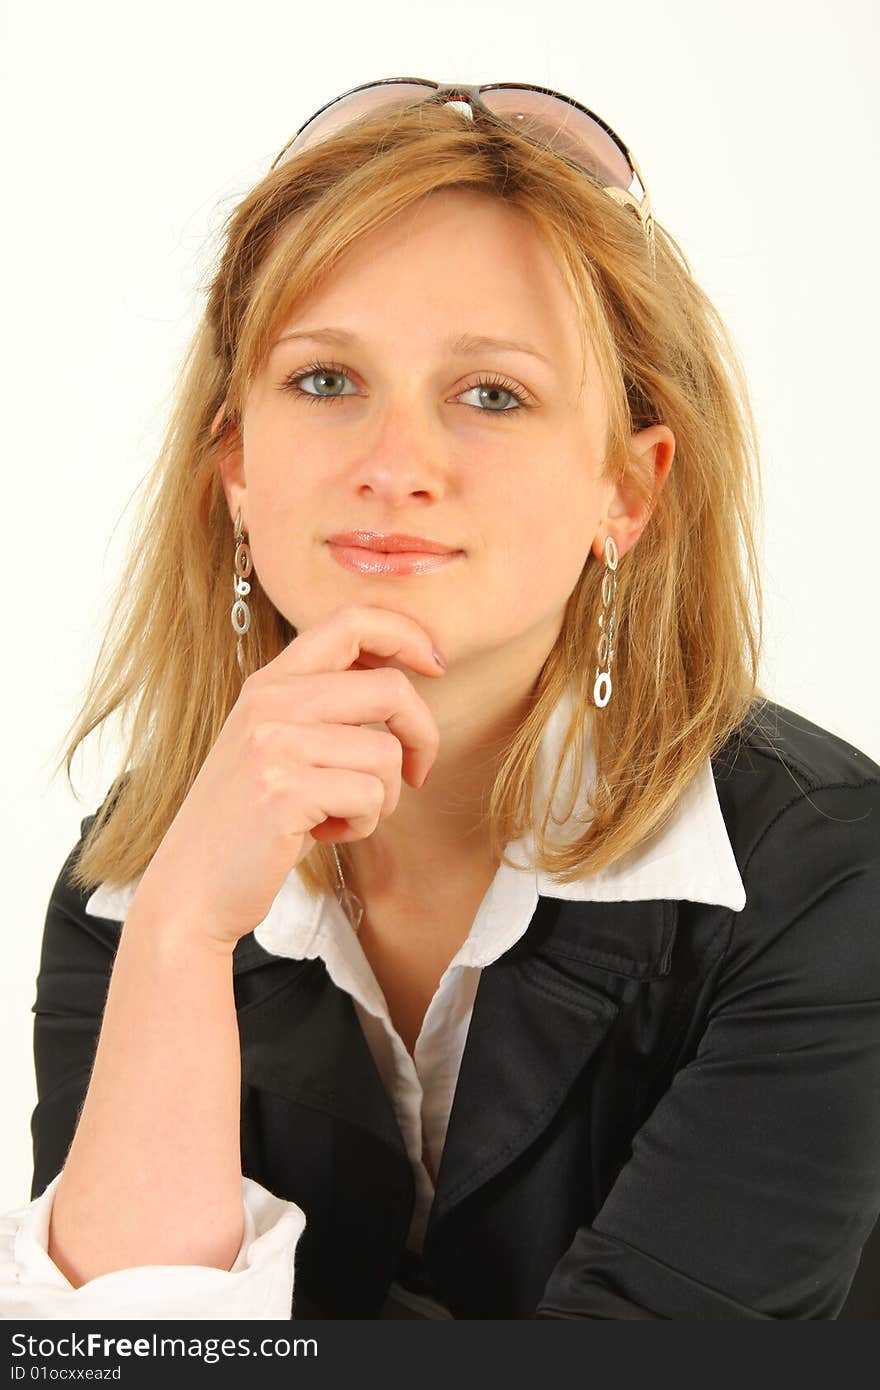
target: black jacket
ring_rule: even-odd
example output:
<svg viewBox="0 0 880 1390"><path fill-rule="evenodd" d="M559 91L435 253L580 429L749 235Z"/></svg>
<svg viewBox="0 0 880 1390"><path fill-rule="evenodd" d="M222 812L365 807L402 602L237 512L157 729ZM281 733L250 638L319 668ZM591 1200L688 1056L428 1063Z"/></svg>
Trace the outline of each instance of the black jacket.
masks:
<svg viewBox="0 0 880 1390"><path fill-rule="evenodd" d="M688 901L565 902L542 897L525 936L481 974L417 1278L459 1318L728 1319L880 1318L880 1226L869 1242L880 1200L880 766L840 738L776 703L761 704L713 761L716 789L748 900L743 911ZM376 1318L395 1275L413 1276L404 1252L415 1189L404 1143L349 995L334 986L322 962L269 955L250 934L237 944L233 961L242 1057L241 1133L243 1173L304 1209L308 1223L297 1248L293 1317ZM85 913L86 897L65 884L65 864L48 905L34 1013L38 1103L32 1119L35 1198L63 1166L89 1077L120 925Z"/></svg>

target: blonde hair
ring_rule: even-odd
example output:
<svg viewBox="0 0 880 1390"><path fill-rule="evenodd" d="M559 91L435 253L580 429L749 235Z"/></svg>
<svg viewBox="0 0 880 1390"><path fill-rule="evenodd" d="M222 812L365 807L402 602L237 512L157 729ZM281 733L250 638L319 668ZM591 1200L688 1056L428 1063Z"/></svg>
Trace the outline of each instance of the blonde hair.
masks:
<svg viewBox="0 0 880 1390"><path fill-rule="evenodd" d="M603 566L588 559L566 606L562 629L536 680L529 712L502 752L485 815L496 857L529 826L537 748L549 716L570 683L577 696L550 794L573 746L575 789L581 779L584 734L591 733L597 776L584 833L554 845L546 816L534 828L537 866L569 883L614 862L665 823L690 779L738 728L761 693L757 685L763 606L753 525L761 487L755 426L739 357L722 322L670 234L655 221L656 272L639 222L568 162L479 113L473 122L454 109L431 104L349 126L269 172L229 215L203 313L183 365L167 430L81 710L66 735L66 773L82 740L117 710L130 725L124 768L115 778L69 877L82 890L105 880L123 884L144 872L241 692L232 624L233 531L216 461L228 428L240 426L244 400L278 329L353 243L425 195L449 187L476 190L526 214L555 256L597 360L607 401L609 429L605 475L619 481L629 466L629 434L656 422L667 424L676 439L675 461L638 543L619 561L613 697L601 710L592 702ZM245 639L252 670L275 658L297 633L251 578L251 627ZM297 870L311 892L331 890L336 878L331 845L319 841ZM225 427L212 436L211 423L226 401Z"/></svg>

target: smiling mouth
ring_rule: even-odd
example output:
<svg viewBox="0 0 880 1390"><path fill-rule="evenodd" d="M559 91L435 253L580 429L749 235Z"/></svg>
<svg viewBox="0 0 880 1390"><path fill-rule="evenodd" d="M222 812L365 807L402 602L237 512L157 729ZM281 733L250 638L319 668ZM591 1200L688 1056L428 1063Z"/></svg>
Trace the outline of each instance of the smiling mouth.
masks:
<svg viewBox="0 0 880 1390"><path fill-rule="evenodd" d="M389 551L368 547L328 542L330 552L335 560L345 568L363 575L382 576L399 576L429 574L444 568L463 555L462 551L433 552L421 550L401 550Z"/></svg>
<svg viewBox="0 0 880 1390"><path fill-rule="evenodd" d="M379 533L366 530L356 530L351 532L337 533L328 538L328 544L354 548L368 549L384 553L432 553L443 554L458 553L458 549L436 540L407 533Z"/></svg>

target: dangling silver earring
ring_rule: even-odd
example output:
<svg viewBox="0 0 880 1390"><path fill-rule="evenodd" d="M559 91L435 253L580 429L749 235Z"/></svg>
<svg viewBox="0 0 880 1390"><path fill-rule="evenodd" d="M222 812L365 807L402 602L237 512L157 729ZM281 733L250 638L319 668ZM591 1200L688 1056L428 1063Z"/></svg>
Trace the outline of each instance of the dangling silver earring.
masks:
<svg viewBox="0 0 880 1390"><path fill-rule="evenodd" d="M593 698L597 707L602 708L608 704L612 691L612 684L610 670L614 654L614 637L616 618L618 552L613 536L607 535L604 543L606 567L602 582L602 596L603 610L598 619L600 631L597 647L598 662L594 683Z"/></svg>
<svg viewBox="0 0 880 1390"><path fill-rule="evenodd" d="M244 598L250 593L251 585L247 582L252 570L252 559L248 543L241 524L241 509L239 508L236 515L235 524L234 590L236 597L230 615L233 628L238 635L237 650L237 661L243 680L246 674L243 655L242 636L248 631L251 621L251 612Z"/></svg>

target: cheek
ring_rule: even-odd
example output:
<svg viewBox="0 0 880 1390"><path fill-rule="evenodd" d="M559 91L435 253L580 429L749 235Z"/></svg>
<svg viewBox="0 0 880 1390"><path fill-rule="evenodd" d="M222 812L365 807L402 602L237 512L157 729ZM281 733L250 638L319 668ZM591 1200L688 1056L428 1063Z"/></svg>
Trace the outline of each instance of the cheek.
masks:
<svg viewBox="0 0 880 1390"><path fill-rule="evenodd" d="M252 559L260 586L276 607L290 620L296 622L289 608L292 597L303 592L308 578L307 567L311 553L317 546L317 519L323 515L317 501L309 499L305 477L291 466L253 469L248 482L248 513Z"/></svg>
<svg viewBox="0 0 880 1390"><path fill-rule="evenodd" d="M522 601L531 607L542 602L551 604L567 597L575 586L587 560L598 521L599 507L595 489L586 482L581 488L573 487L570 476L556 481L546 481L540 489L521 489L519 495L502 498L493 527L493 546L503 582L513 602Z"/></svg>
<svg viewBox="0 0 880 1390"><path fill-rule="evenodd" d="M309 467L307 451L290 438L282 436L274 444L270 432L265 432L259 445L245 461L249 518L254 535L255 556L259 547L265 564L273 554L293 559L295 548L290 541L308 533L309 525L314 529L325 514L321 506L325 470Z"/></svg>
<svg viewBox="0 0 880 1390"><path fill-rule="evenodd" d="M475 581L480 593L480 623L503 642L539 625L558 620L589 558L589 536L573 515L568 515L565 508L557 507L550 511L533 511L531 516L521 513L504 532L498 527L487 539L480 572L475 569Z"/></svg>

